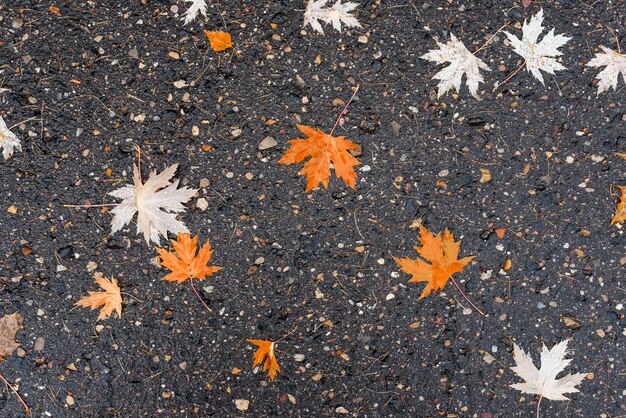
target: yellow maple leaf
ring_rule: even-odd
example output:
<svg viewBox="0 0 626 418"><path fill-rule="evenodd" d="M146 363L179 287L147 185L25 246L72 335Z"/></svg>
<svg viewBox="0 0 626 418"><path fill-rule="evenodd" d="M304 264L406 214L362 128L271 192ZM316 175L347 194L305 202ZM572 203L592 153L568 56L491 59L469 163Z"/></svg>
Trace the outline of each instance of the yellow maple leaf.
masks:
<svg viewBox="0 0 626 418"><path fill-rule="evenodd" d="M408 257L404 258L393 258L403 271L412 275L410 282L428 282L422 293L420 299L425 297L430 294L432 290L440 290L445 286L448 280L454 273L459 272L475 257L473 256L465 257L458 260L458 255L460 247L460 240L455 242L453 234L447 229L442 234L441 232L436 235L432 234L426 227L422 226L420 230L420 235L419 240L422 246L415 246L414 248L422 258L412 259Z"/></svg>
<svg viewBox="0 0 626 418"><path fill-rule="evenodd" d="M258 346L258 348L254 354L254 361L253 368L265 360L264 367L263 369L268 372L270 378L274 380L277 373L281 371L274 352L275 348L275 343L267 340L253 339L248 339L247 341Z"/></svg>
<svg viewBox="0 0 626 418"><path fill-rule="evenodd" d="M618 203L617 203L614 215L611 221L611 224L620 223L626 221L626 185L622 186L617 186L621 194Z"/></svg>
<svg viewBox="0 0 626 418"><path fill-rule="evenodd" d="M95 280L104 291L100 292L88 291L89 295L81 297L78 302L75 303L76 306L86 307L90 307L92 310L102 306L97 320L106 319L113 313L114 309L121 318L122 310L122 301L121 292L116 279L112 277L111 280L104 277L95 277Z"/></svg>
<svg viewBox="0 0 626 418"><path fill-rule="evenodd" d="M322 130L299 124L298 129L308 137L289 140L290 147L278 162L284 164L297 164L307 157L311 157L304 165L299 174L307 176L306 192L316 187L321 183L327 188L330 175L330 163L332 162L336 176L343 179L350 188L355 189L356 173L353 166L361 164L359 160L349 153L348 150L360 148L356 144L342 136L336 137L326 134Z"/></svg>
<svg viewBox="0 0 626 418"><path fill-rule="evenodd" d="M232 41L230 33L222 31L212 31L204 30L205 35L207 36L214 51L220 52L232 47Z"/></svg>
<svg viewBox="0 0 626 418"><path fill-rule="evenodd" d="M162 264L172 271L161 280L174 281L180 283L187 279L195 278L202 280L223 268L221 267L207 265L212 255L213 251L208 240L200 249L196 256L197 244L197 236L191 238L189 233L179 233L176 240L171 240L175 252L171 252L161 248L157 248Z"/></svg>

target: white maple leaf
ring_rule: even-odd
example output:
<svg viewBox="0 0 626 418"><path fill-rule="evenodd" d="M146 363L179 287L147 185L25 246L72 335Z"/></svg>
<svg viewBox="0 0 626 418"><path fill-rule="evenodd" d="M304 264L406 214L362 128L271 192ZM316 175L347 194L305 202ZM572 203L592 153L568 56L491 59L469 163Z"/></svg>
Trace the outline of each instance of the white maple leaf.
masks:
<svg viewBox="0 0 626 418"><path fill-rule="evenodd" d="M440 64L448 62L451 64L438 72L431 78L440 80L438 87L438 98L454 87L459 94L464 73L466 77L466 83L470 92L475 98L479 99L478 92L478 84L485 81L480 73L480 69L491 71L489 67L481 60L468 50L465 46L454 34L450 33L451 40L445 44L437 42L439 49L434 49L421 56L421 58Z"/></svg>
<svg viewBox="0 0 626 418"><path fill-rule="evenodd" d="M556 376L564 370L570 363L573 359L564 359L567 351L568 340L565 340L554 346L550 351L544 344L541 353L541 368L538 370L533 363L532 358L515 344L514 347L514 359L517 365L511 369L526 382L510 385L511 387L524 393L535 394L547 399L556 400L569 400L563 395L566 393L574 393L579 391L575 386L581 383L585 379L586 373L568 374L557 380Z"/></svg>
<svg viewBox="0 0 626 418"><path fill-rule="evenodd" d="M308 24L317 32L324 34L323 29L319 21L320 20L326 23L331 23L336 30L342 32L342 23L348 27L361 27L361 25L355 17L350 14L359 4L352 2L341 3L341 0L337 0L331 7L325 7L329 0L309 0L304 16L304 28Z"/></svg>
<svg viewBox="0 0 626 418"><path fill-rule="evenodd" d="M192 3L185 13L184 16L185 25L193 21L197 17L199 13L206 17L207 13L207 5L206 0L185 0L186 2L190 2Z"/></svg>
<svg viewBox="0 0 626 418"><path fill-rule="evenodd" d="M15 149L21 150L21 142L14 133L9 130L3 118L0 115L0 146L3 150L2 153L5 160L6 160L13 155Z"/></svg>
<svg viewBox="0 0 626 418"><path fill-rule="evenodd" d="M542 26L543 18L543 10L541 9L537 14L532 17L528 23L525 20L522 28L522 40L504 30L504 33L512 44L515 52L524 58L527 71L531 72L535 78L545 85L541 70L545 71L553 75L555 71L565 70L567 68L560 63L553 57L563 55L558 49L566 44L571 38L561 34L557 35L554 34L554 28L544 36L541 42L537 42L538 38L544 27Z"/></svg>
<svg viewBox="0 0 626 418"><path fill-rule="evenodd" d="M606 66L606 68L597 74L596 78L599 79L597 96L611 87L615 90L617 90L620 72L625 83L626 83L626 55L621 54L617 51L611 49L600 45L600 48L605 52L601 53L596 53L595 57L586 64L586 66L595 67L601 67Z"/></svg>
<svg viewBox="0 0 626 418"><path fill-rule="evenodd" d="M173 176L179 164L173 164L159 174L153 169L147 181L143 183L137 165L134 166L133 185L127 185L108 194L124 200L110 212L114 215L112 222L112 233L119 231L133 219L134 215L138 212L137 223L137 233L142 233L147 242L154 241L156 245L160 243L160 236L166 237L169 231L176 235L180 232L189 232L183 223L176 219L176 213L186 210L182 204L186 202L196 193L197 189L191 189L183 187L177 190L179 179L170 184L170 180Z"/></svg>

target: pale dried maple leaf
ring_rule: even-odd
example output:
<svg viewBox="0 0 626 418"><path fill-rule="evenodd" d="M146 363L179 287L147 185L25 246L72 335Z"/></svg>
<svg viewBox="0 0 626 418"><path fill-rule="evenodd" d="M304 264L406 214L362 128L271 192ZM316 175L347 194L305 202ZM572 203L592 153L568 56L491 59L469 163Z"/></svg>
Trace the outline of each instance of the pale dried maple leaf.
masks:
<svg viewBox="0 0 626 418"><path fill-rule="evenodd" d="M173 164L159 174L153 169L147 181L143 184L139 170L135 164L133 178L134 184L125 186L109 193L109 195L124 200L111 211L114 216L112 222L112 233L119 231L133 219L137 212L137 233L142 233L147 242L152 241L159 245L161 236L166 237L168 232L176 234L180 232L189 232L183 223L176 218L176 214L185 210L182 204L188 201L196 193L197 189L190 189L186 187L178 188L179 179L170 184L170 180L176 171L178 164Z"/></svg>
<svg viewBox="0 0 626 418"><path fill-rule="evenodd" d="M604 52L600 53L596 53L595 57L586 64L586 66L595 67L607 67L598 73L595 78L599 80L597 95L608 90L612 87L616 91L619 80L620 72L624 81L626 84L626 55L622 54L617 51L611 49L600 45L600 47Z"/></svg>
<svg viewBox="0 0 626 418"><path fill-rule="evenodd" d="M161 248L157 248L163 266L165 266L172 271L161 280L174 281L180 283L187 279L196 278L202 280L218 271L223 267L211 266L207 265L212 255L213 251L208 240L200 249L196 255L198 236L191 238L189 233L179 233L176 240L170 240L176 252L171 252Z"/></svg>
<svg viewBox="0 0 626 418"><path fill-rule="evenodd" d="M16 333L22 328L23 318L19 311L9 315L4 315L0 320L0 360L12 354L14 350L18 348L20 344L15 341Z"/></svg>
<svg viewBox="0 0 626 418"><path fill-rule="evenodd" d="M253 368L265 360L264 366L264 370L268 372L270 379L274 380L277 372L280 372L280 367L277 361L274 350L275 350L275 342L257 339L248 339L247 341L258 346L258 348L254 355L254 361Z"/></svg>
<svg viewBox="0 0 626 418"><path fill-rule="evenodd" d="M420 58L434 62L438 64L449 62L451 64L438 72L431 78L439 80L437 96L440 97L454 87L459 94L464 73L466 77L466 83L470 92L475 98L479 99L478 92L478 86L480 82L484 82L480 69L491 71L489 67L466 48L464 44L452 33L450 33L451 40L445 44L437 42L439 49L434 49L423 55Z"/></svg>
<svg viewBox="0 0 626 418"><path fill-rule="evenodd" d="M195 20L199 13L206 17L207 13L207 4L206 0L186 0L184 1L192 3L184 14L184 19L185 25Z"/></svg>
<svg viewBox="0 0 626 418"><path fill-rule="evenodd" d="M3 118L0 115L0 146L3 150L2 153L5 160L12 156L15 150L21 151L21 142L14 133L9 130Z"/></svg>
<svg viewBox="0 0 626 418"><path fill-rule="evenodd" d="M322 26L319 22L320 20L326 23L331 23L334 28L341 33L342 29L342 23L347 27L362 27L356 18L350 14L359 4L352 2L341 3L341 0L337 0L331 7L325 7L329 0L309 0L304 16L304 28L308 24L317 32L324 34Z"/></svg>
<svg viewBox="0 0 626 418"><path fill-rule="evenodd" d="M424 298L430 294L432 290L438 290L442 289L453 274L461 271L475 256L470 256L459 259L458 256L461 241L455 241L452 233L447 229L442 233L435 235L429 231L426 227L421 226L419 240L422 246L415 246L414 248L422 258L411 259L410 257L402 258L393 257L403 271L412 275L410 282L428 282L422 293L420 299Z"/></svg>
<svg viewBox="0 0 626 418"><path fill-rule="evenodd" d="M81 297L78 302L75 303L76 306L86 307L90 307L92 310L102 306L97 320L106 319L116 310L118 317L121 317L122 311L122 301L121 292L117 280L113 276L110 280L104 277L95 277L95 280L104 291L101 292L89 291L89 295Z"/></svg>
<svg viewBox="0 0 626 418"><path fill-rule="evenodd" d="M333 164L336 176L343 179L351 188L355 189L356 173L353 167L360 164L359 160L350 154L347 150L357 149L358 145L342 136L334 137L318 129L303 125L297 125L298 129L308 137L289 140L290 147L278 162L284 164L297 164L307 157L311 157L304 165L299 174L307 176L307 182L306 191L310 191L321 183L327 188L330 175L330 164Z"/></svg>
<svg viewBox="0 0 626 418"><path fill-rule="evenodd" d="M541 70L545 71L553 75L555 71L565 70L567 68L560 63L553 57L564 55L558 49L566 44L571 38L561 34L557 35L554 34L554 28L543 37L541 42L537 42L539 36L543 30L543 10L541 9L536 15L532 16L528 23L525 19L522 29L522 40L513 35L505 31L504 32L512 45L515 52L524 58L527 71L531 72L535 78L545 85Z"/></svg>
<svg viewBox="0 0 626 418"><path fill-rule="evenodd" d="M515 344L513 357L517 365L510 368L526 382L509 385L513 388L525 393L538 395L541 397L553 400L569 400L563 395L566 393L574 393L579 391L575 386L581 383L587 374L583 373L568 374L559 379L556 379L557 375L563 371L570 363L573 359L564 359L567 351L568 340L565 340L554 346L550 351L544 344L541 353L541 366L538 370L533 363L532 358Z"/></svg>

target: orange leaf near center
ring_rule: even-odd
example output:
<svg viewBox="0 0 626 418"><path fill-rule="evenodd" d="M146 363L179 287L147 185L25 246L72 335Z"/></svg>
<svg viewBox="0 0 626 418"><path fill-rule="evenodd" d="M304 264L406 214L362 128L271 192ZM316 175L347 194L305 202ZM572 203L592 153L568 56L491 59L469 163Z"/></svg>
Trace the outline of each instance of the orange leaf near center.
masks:
<svg viewBox="0 0 626 418"><path fill-rule="evenodd" d="M274 353L275 343L271 341L266 340L254 339L248 339L247 341L258 346L258 348L254 355L254 361L253 368L265 360L264 366L264 370L268 371L269 376L273 381L277 372L280 372L280 368Z"/></svg>
<svg viewBox="0 0 626 418"><path fill-rule="evenodd" d="M171 252L161 248L157 248L162 264L172 271L161 280L174 281L180 283L187 279L195 278L202 280L218 271L222 269L221 267L207 265L212 255L213 251L208 240L200 249L196 255L197 245L197 236L191 238L189 233L179 233L176 240L171 240L173 246L175 251Z"/></svg>
<svg viewBox="0 0 626 418"><path fill-rule="evenodd" d="M284 164L298 164L307 157L311 157L304 165L299 174L307 176L306 192L316 187L321 183L327 188L330 175L330 164L333 164L336 176L343 179L350 188L355 189L356 173L353 167L362 163L347 151L359 148L356 144L342 136L336 137L326 134L322 130L304 125L297 125L298 129L308 137L289 140L290 147L278 162Z"/></svg>
<svg viewBox="0 0 626 418"><path fill-rule="evenodd" d="M414 247L414 248L422 258L412 259L408 257L404 258L393 257L403 271L412 275L410 282L428 282L419 299L426 297L433 290L438 290L442 289L453 274L461 271L475 256L471 256L458 259L458 255L460 247L460 241L454 241L454 236L447 228L443 233L433 234L426 228L421 226L419 242L423 245Z"/></svg>
<svg viewBox="0 0 626 418"><path fill-rule="evenodd" d="M220 52L232 47L232 41L230 33L222 31L212 31L204 30L205 35L207 36L214 51Z"/></svg>

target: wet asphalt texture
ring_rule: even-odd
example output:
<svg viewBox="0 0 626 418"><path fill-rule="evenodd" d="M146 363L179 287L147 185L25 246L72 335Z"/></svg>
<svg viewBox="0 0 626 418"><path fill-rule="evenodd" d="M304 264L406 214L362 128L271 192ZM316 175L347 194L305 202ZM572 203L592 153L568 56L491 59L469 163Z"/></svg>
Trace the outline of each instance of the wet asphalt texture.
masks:
<svg viewBox="0 0 626 418"><path fill-rule="evenodd" d="M0 87L0 113L22 141L23 150L0 164L0 254L0 316L18 311L26 318L17 338L23 348L0 362L0 373L16 387L36 417L352 416L357 417L533 417L537 398L508 387L521 381L511 370L513 341L531 353L537 365L542 341L551 346L568 337L574 360L566 371L590 373L570 402L542 401L543 417L616 417L625 415L624 278L626 237L622 226L609 225L618 196L614 186L626 183L626 162L613 153L626 151L626 109L624 84L596 98L595 69L584 67L601 45L626 48L624 1L534 1L526 8L514 1L361 1L355 13L363 27L337 32L326 24L324 36L302 26L304 1L210 1L207 17L183 26L184 3L171 0L90 1L74 0L53 3L31 0L4 0L0 6ZM180 183L200 189L181 217L191 232L216 247L211 264L225 268L197 286L211 313L198 300L188 285L160 281L167 271L155 264L156 251L130 226L111 236L109 208L72 209L62 205L117 203L107 193L131 181L139 146L143 176L177 162ZM546 28L573 37L562 49L565 71L545 75L545 87L523 69L495 91L491 91L522 63L500 33L477 55L490 66L476 101L464 87L437 100L435 74L442 66L418 58L454 33L473 52L508 22L510 31L543 7ZM362 147L355 191L333 176L328 187L306 193L300 165L287 166L277 163L301 123L329 131L357 84L359 91L337 131ZM450 282L443 291L418 301L422 288L399 269L391 256L416 256L419 219L434 232L449 227L462 241L460 256L477 256L455 279L487 316L473 312ZM87 290L98 290L91 276L96 272L119 279L124 295L123 316L96 322L97 312L72 306ZM283 339L276 345L281 372L274 381L252 366L253 347L246 338ZM201 29L230 31L235 47L220 53L213 52ZM27 416L15 395L3 385L0 394L0 417ZM259 144L270 135L277 145L259 152ZM482 169L490 170L491 181L481 182Z"/></svg>

